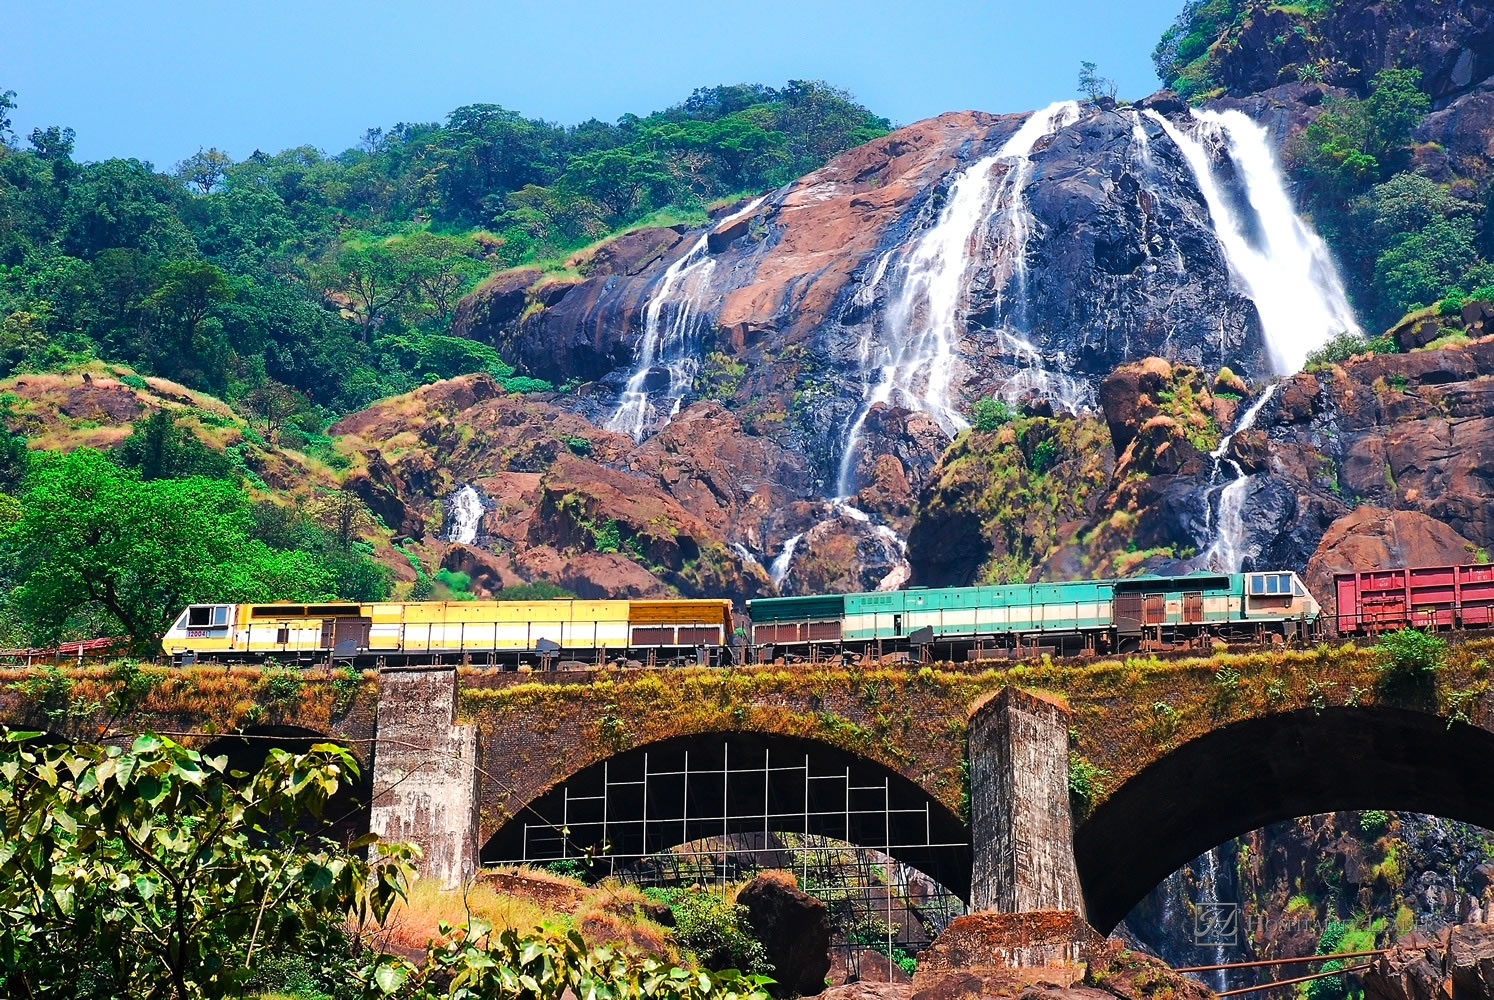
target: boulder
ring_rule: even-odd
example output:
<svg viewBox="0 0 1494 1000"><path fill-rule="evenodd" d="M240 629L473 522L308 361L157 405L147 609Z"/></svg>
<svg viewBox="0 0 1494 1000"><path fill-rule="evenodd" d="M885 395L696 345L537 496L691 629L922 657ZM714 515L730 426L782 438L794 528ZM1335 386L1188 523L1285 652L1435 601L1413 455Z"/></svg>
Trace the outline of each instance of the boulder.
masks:
<svg viewBox="0 0 1494 1000"><path fill-rule="evenodd" d="M1483 924L1462 924L1453 929L1449 939L1447 957L1448 970L1452 983L1451 993L1454 1000L1491 1000L1494 996L1494 926Z"/></svg>
<svg viewBox="0 0 1494 1000"><path fill-rule="evenodd" d="M737 903L745 909L745 921L762 944L774 968L776 996L809 995L822 991L831 962L829 957L830 931L827 908L824 902L802 891L791 872L769 871L758 875L737 894Z"/></svg>
<svg viewBox="0 0 1494 1000"><path fill-rule="evenodd" d="M1364 1000L1452 1000L1451 985L1444 973L1445 945L1414 934L1400 940L1390 951L1377 957L1363 976Z"/></svg>
<svg viewBox="0 0 1494 1000"><path fill-rule="evenodd" d="M1333 522L1323 536L1307 565L1304 581L1323 606L1325 615L1336 615L1336 601L1332 581L1336 573L1385 567L1409 567L1459 564L1473 561L1476 547L1448 525L1420 512L1407 510L1391 510L1368 505L1359 507Z"/></svg>
<svg viewBox="0 0 1494 1000"><path fill-rule="evenodd" d="M576 259L575 266L584 277L636 274L655 263L681 240L681 230L673 227L642 227L624 233L603 243L587 256Z"/></svg>
<svg viewBox="0 0 1494 1000"><path fill-rule="evenodd" d="M454 335L498 345L506 344L516 330L520 318L528 304L528 291L540 278L542 273L539 269L526 267L507 270L491 275L459 301L452 320L452 331Z"/></svg>

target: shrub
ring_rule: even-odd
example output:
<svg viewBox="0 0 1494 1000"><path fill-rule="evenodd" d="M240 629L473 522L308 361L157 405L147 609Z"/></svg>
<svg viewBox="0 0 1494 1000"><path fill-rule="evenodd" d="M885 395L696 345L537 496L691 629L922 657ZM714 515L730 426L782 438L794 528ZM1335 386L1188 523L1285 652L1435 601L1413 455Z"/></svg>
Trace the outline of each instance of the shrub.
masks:
<svg viewBox="0 0 1494 1000"><path fill-rule="evenodd" d="M1108 776L1108 772L1097 766L1075 751L1070 751L1068 784L1071 801L1076 818L1085 814L1098 795L1104 778Z"/></svg>
<svg viewBox="0 0 1494 1000"><path fill-rule="evenodd" d="M986 432L993 431L1011 421L1015 415L1011 407L1005 400L987 397L980 400L974 404L971 413L971 423L975 430Z"/></svg>
<svg viewBox="0 0 1494 1000"><path fill-rule="evenodd" d="M1446 650L1445 640L1433 634L1410 628L1406 628L1385 634L1375 647L1379 657L1378 667L1382 682L1387 684L1403 681L1416 681L1428 678L1442 665Z"/></svg>
<svg viewBox="0 0 1494 1000"><path fill-rule="evenodd" d="M1384 833L1389 827L1389 817L1386 812L1378 810L1365 810L1359 814L1358 821L1361 832L1368 837L1377 837Z"/></svg>
<svg viewBox="0 0 1494 1000"><path fill-rule="evenodd" d="M1029 464L1033 473L1037 475L1043 475L1057 463L1058 457L1058 449L1057 442L1052 438L1042 440L1034 447Z"/></svg>
<svg viewBox="0 0 1494 1000"><path fill-rule="evenodd" d="M728 968L751 974L771 974L773 969L762 943L752 935L745 922L746 909L724 895L694 886L687 888L656 888L643 890L649 898L668 905L676 918L675 938L681 946L691 952L703 967L715 969Z"/></svg>

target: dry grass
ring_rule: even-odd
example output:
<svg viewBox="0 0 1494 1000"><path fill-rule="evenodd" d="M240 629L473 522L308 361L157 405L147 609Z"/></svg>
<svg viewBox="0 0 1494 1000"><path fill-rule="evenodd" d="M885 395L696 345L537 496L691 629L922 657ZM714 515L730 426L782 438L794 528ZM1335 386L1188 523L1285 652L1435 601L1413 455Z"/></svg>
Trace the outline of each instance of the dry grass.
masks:
<svg viewBox="0 0 1494 1000"><path fill-rule="evenodd" d="M408 953L423 952L428 942L441 940L440 925L458 926L478 917L500 931L510 928L521 935L541 926L578 930L589 945L620 944L676 961L681 957L667 929L643 915L648 901L638 889L609 881L593 886L529 866L507 866L497 871L480 873L478 880L462 889L442 890L433 882L416 881L405 900L392 911L380 937L386 947ZM486 876L503 875L534 884L538 892L500 890L487 883Z"/></svg>

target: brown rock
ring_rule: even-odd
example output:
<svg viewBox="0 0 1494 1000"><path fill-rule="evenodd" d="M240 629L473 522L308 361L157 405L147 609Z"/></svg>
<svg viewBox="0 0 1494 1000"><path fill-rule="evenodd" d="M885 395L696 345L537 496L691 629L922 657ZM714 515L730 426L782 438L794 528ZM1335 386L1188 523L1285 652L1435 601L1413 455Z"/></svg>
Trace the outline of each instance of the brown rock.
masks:
<svg viewBox="0 0 1494 1000"><path fill-rule="evenodd" d="M1083 965L1102 947L1102 938L1081 918L1071 911L1041 911L1007 914L985 911L957 917L919 957L914 984L921 989L949 972L1000 973L1028 984L1043 982L1067 986L1078 982L1084 976Z"/></svg>
<svg viewBox="0 0 1494 1000"><path fill-rule="evenodd" d="M457 543L447 548L442 554L440 565L445 569L466 574L470 579L472 592L480 598L489 598L506 586L529 582L513 570L507 559L502 560L490 553L478 548Z"/></svg>
<svg viewBox="0 0 1494 1000"><path fill-rule="evenodd" d="M1365 1000L1451 1000L1451 985L1444 975L1443 967L1445 948L1414 933L1403 939L1390 951L1376 958L1363 977Z"/></svg>
<svg viewBox="0 0 1494 1000"><path fill-rule="evenodd" d="M1307 565L1304 581L1323 606L1325 616L1336 614L1336 599L1332 581L1335 573L1384 567L1415 567L1471 562L1475 546L1447 525L1419 512L1404 510L1393 511L1371 506L1362 506L1331 523Z"/></svg>
<svg viewBox="0 0 1494 1000"><path fill-rule="evenodd" d="M542 273L539 269L526 267L502 271L490 276L459 301L452 320L452 334L493 344L503 344L511 337L528 303L528 289L540 279Z"/></svg>
<svg viewBox="0 0 1494 1000"><path fill-rule="evenodd" d="M897 983L860 981L828 988L815 996L815 1000L911 1000L913 988L909 983Z"/></svg>
<svg viewBox="0 0 1494 1000"><path fill-rule="evenodd" d="M830 930L827 909L824 902L802 891L791 873L783 871L769 871L761 873L737 894L737 903L745 908L745 920L760 941L774 967L775 995L805 995L821 991L831 963L829 958Z"/></svg>
<svg viewBox="0 0 1494 1000"><path fill-rule="evenodd" d="M1448 970L1452 983L1452 1000L1491 1000L1494 996L1494 926L1483 924L1464 924L1453 928L1448 945Z"/></svg>
<svg viewBox="0 0 1494 1000"><path fill-rule="evenodd" d="M144 408L131 388L117 382L105 383L94 383L90 381L68 389L58 408L61 413L76 420L84 420L105 423L123 424L131 422L141 415Z"/></svg>
<svg viewBox="0 0 1494 1000"><path fill-rule="evenodd" d="M1118 367L1102 381L1099 392L1099 402L1110 430L1115 452L1119 454L1125 451L1144 423L1159 412L1153 397L1167 386L1173 376L1173 366L1165 359L1152 357Z"/></svg>
<svg viewBox="0 0 1494 1000"><path fill-rule="evenodd" d="M641 227L624 233L604 243L593 251L589 257L577 259L574 264L584 277L614 275L634 275L653 264L681 241L681 230L669 227Z"/></svg>
<svg viewBox="0 0 1494 1000"><path fill-rule="evenodd" d="M1169 997L1173 1000L1212 1000L1214 993L1195 980L1176 972L1160 959L1123 947L1119 942L1107 941L1090 959L1083 982L1085 986L1095 988L1121 1000L1146 1000L1157 997Z"/></svg>

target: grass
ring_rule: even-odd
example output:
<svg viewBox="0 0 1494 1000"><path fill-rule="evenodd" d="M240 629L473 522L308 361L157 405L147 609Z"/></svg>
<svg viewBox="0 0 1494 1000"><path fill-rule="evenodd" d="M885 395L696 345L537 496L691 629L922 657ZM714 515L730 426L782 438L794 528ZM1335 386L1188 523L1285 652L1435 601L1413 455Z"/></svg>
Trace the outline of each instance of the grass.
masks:
<svg viewBox="0 0 1494 1000"><path fill-rule="evenodd" d="M639 889L608 880L593 886L530 866L506 866L481 873L478 880L460 889L443 890L433 881L417 881L410 889L406 900L396 905L382 931L383 945L405 951L423 951L428 941L440 940L440 923L459 926L476 916L492 924L496 931L511 929L522 934L544 925L578 930L589 945L622 944L678 962L681 956L667 929L642 915L649 900ZM487 881L494 876L508 878L501 890Z"/></svg>

